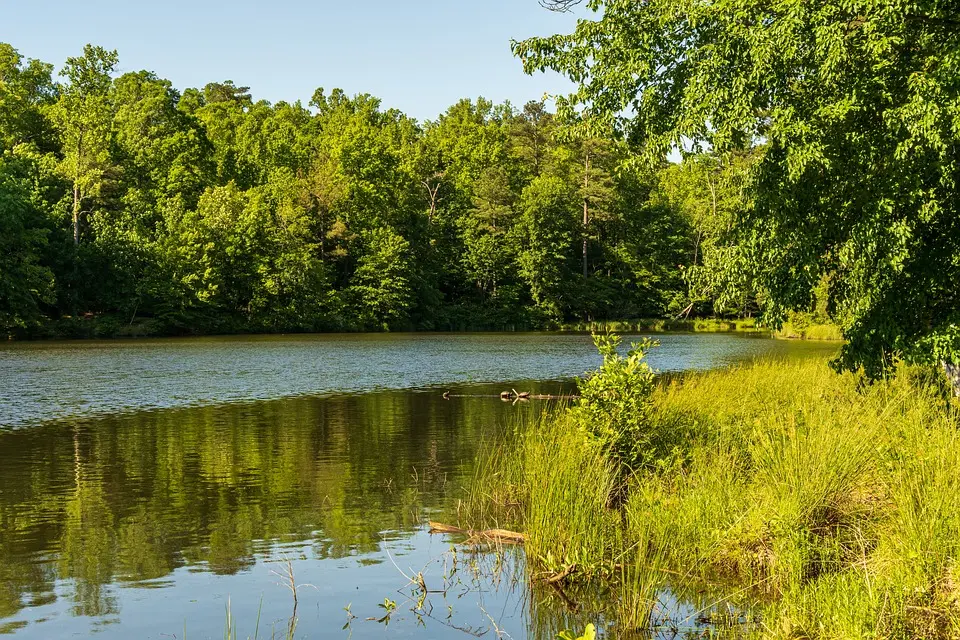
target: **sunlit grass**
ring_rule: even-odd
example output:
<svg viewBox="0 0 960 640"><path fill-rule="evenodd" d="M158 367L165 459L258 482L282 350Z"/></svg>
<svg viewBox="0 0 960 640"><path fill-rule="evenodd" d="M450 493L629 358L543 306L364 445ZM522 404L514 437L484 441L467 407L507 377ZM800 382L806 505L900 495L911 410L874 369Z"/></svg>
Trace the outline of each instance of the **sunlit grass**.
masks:
<svg viewBox="0 0 960 640"><path fill-rule="evenodd" d="M843 340L842 332L838 326L831 324L812 324L799 326L786 321L776 335L783 338L828 341L838 341Z"/></svg>
<svg viewBox="0 0 960 640"><path fill-rule="evenodd" d="M617 596L607 614L626 630L655 625L650 606L664 584L748 609L760 617L754 635L775 638L960 638L960 437L954 408L939 380L922 370L902 367L894 379L869 384L853 374L835 374L825 362L759 362L731 369L683 376L655 389L651 402L651 443L659 452L655 462L634 471L622 511L610 506L613 471L568 412L559 412L521 430L511 449L503 445L483 481L488 496L502 491L512 495L512 520L529 535L528 555L533 566L556 570L575 562L587 569L574 577L607 581Z"/></svg>

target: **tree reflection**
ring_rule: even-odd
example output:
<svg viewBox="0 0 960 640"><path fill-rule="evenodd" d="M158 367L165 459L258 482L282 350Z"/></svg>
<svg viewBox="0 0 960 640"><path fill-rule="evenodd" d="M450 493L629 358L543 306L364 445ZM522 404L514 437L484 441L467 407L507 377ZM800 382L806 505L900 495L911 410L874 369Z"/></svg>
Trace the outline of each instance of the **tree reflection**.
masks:
<svg viewBox="0 0 960 640"><path fill-rule="evenodd" d="M246 404L136 413L73 424L50 424L30 429L0 433L0 620L14 615L26 605L52 602L57 579L68 583L75 615L102 617L119 613L111 593L118 583L157 581L183 565L218 574L233 574L249 568L269 541L310 541L316 558L337 558L379 551L383 531L408 531L420 525L420 510L452 508L457 489L470 476L478 445L516 417L517 411L537 410L537 406L513 407L493 398L441 399L440 393L390 392L327 398L298 398Z"/></svg>

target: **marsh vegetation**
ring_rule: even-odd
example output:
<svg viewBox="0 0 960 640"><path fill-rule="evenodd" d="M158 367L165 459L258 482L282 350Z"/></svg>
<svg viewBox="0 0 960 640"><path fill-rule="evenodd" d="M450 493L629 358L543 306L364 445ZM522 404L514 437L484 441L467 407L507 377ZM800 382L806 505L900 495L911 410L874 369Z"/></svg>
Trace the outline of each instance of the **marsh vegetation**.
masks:
<svg viewBox="0 0 960 640"><path fill-rule="evenodd" d="M960 631L960 490L960 438L957 427L957 407L943 379L924 370L901 365L895 377L870 383L853 373L837 374L824 360L758 362L706 373L689 373L657 385L643 362L645 345L623 358L600 343L605 365L580 385L586 401L542 416L487 453L472 495L470 517L526 532L530 575L562 575L572 594L593 588L613 594L592 621L615 634L658 631L673 614L666 605L678 594L697 594L693 617L718 623L716 631L739 637L802 638L955 638Z"/></svg>

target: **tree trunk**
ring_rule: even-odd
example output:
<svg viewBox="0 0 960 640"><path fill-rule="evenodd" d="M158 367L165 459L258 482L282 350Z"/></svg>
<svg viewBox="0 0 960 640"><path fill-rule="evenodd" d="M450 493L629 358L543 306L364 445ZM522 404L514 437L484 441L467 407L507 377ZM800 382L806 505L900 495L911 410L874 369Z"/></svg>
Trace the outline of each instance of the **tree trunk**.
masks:
<svg viewBox="0 0 960 640"><path fill-rule="evenodd" d="M590 158L588 153L585 157L584 190L583 201L583 230L582 253L582 274L585 280L588 276L588 227L589 219L587 190L589 184L588 180L590 167Z"/></svg>
<svg viewBox="0 0 960 640"><path fill-rule="evenodd" d="M960 398L960 365L954 364L943 360L943 368L956 396Z"/></svg>
<svg viewBox="0 0 960 640"><path fill-rule="evenodd" d="M79 245L79 227L80 205L79 188L75 183L73 191L73 237L75 246Z"/></svg>

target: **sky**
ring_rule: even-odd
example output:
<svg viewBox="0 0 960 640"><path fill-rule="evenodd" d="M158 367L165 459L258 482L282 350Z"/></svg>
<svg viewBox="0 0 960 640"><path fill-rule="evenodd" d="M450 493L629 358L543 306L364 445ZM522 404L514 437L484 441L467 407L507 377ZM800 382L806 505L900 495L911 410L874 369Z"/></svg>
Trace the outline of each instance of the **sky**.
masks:
<svg viewBox="0 0 960 640"><path fill-rule="evenodd" d="M211 81L233 80L239 86L249 86L255 99L301 101L306 104L317 87L341 88L348 94L369 93L382 99L384 108L397 108L422 121L434 119L461 98L482 96L497 102L509 100L518 107L530 100L571 90L570 83L555 73L527 76L510 51L510 40L572 31L578 15L553 13L539 6L537 0L281 0L216 2L209 0L0 0L0 41L13 45L25 58L37 58L60 68L68 56L79 55L87 42L119 51L119 72L147 69L171 81L176 88L201 87Z"/></svg>

